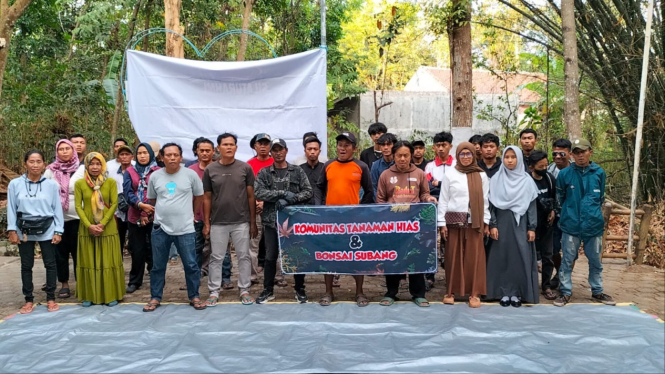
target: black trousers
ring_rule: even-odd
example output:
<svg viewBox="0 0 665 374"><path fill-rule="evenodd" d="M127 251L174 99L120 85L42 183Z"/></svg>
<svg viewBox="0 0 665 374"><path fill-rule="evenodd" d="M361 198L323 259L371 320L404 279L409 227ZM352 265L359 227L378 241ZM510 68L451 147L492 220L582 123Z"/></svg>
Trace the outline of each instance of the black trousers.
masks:
<svg viewBox="0 0 665 374"><path fill-rule="evenodd" d="M542 262L541 283L541 287L543 291L552 288L551 282L554 269L554 263L552 259L553 253L553 239L554 229L553 225L548 227L539 227L536 231L536 240L535 242L536 250Z"/></svg>
<svg viewBox="0 0 665 374"><path fill-rule="evenodd" d="M120 250L122 254L126 241L127 234L128 228L128 223L116 217L115 218L119 236L120 244Z"/></svg>
<svg viewBox="0 0 665 374"><path fill-rule="evenodd" d="M145 268L150 272L152 268L152 253L151 236L153 223L152 222L144 226L140 226L128 222L129 245L132 261L128 285L133 285L138 288L142 286Z"/></svg>
<svg viewBox="0 0 665 374"><path fill-rule="evenodd" d="M266 250L265 239L265 235L262 235L262 236L259 242L259 248L257 256L258 264L259 267L265 267Z"/></svg>
<svg viewBox="0 0 665 374"><path fill-rule="evenodd" d="M21 262L21 268L22 290L26 302L34 302L34 298L33 294L34 288L33 282L34 252L36 241L21 242L18 246ZM56 280L56 245L49 240L43 241L39 241L42 257L46 271L46 287L47 301L55 300Z"/></svg>
<svg viewBox="0 0 665 374"><path fill-rule="evenodd" d="M264 264L264 288L273 291L276 272L276 264L279 253L279 248L278 235L276 229L264 225L263 237L265 241L266 254ZM296 274L294 277L296 290L300 290L305 288L304 282L305 278L305 274Z"/></svg>
<svg viewBox="0 0 665 374"><path fill-rule="evenodd" d="M70 253L73 261L73 269L74 279L76 279L77 255L78 236L80 220L72 220L64 223L64 229L61 241L56 246L56 258L57 280L62 283L69 281L69 259Z"/></svg>
<svg viewBox="0 0 665 374"><path fill-rule="evenodd" d="M409 291L413 298L425 298L426 288L425 277L421 274L408 274L409 282ZM387 291L385 296L395 299L399 291L399 285L402 275L398 274L392 275L385 275Z"/></svg>

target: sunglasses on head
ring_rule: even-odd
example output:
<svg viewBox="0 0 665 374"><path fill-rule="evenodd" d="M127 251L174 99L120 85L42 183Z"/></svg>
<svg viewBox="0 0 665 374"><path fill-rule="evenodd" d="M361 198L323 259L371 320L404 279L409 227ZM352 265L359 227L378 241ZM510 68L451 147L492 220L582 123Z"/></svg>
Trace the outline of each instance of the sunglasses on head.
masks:
<svg viewBox="0 0 665 374"><path fill-rule="evenodd" d="M564 152L552 152L552 156L555 157L565 157L566 155L566 153Z"/></svg>

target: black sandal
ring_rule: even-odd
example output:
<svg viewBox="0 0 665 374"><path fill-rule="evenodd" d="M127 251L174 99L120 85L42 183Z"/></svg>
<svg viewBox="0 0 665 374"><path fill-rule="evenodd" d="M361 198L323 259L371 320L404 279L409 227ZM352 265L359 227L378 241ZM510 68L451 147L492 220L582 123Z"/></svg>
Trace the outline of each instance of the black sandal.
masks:
<svg viewBox="0 0 665 374"><path fill-rule="evenodd" d="M193 307L196 310L205 310L206 308L206 304L199 299L198 301L190 301L189 305Z"/></svg>
<svg viewBox="0 0 665 374"><path fill-rule="evenodd" d="M157 308L161 306L161 303L157 302L157 303L150 301L143 307L143 312L152 312L156 310Z"/></svg>
<svg viewBox="0 0 665 374"><path fill-rule="evenodd" d="M71 295L70 289L68 288L62 288L58 293L58 297L61 298L69 298Z"/></svg>

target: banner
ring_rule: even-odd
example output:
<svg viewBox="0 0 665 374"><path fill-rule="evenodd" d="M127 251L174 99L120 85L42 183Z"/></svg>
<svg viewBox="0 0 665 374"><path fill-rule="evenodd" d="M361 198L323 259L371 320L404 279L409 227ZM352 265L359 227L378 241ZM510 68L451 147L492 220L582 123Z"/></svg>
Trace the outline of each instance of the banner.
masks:
<svg viewBox="0 0 665 374"><path fill-rule="evenodd" d="M432 273L437 271L437 247L436 206L432 203L421 203L417 204L382 204L343 206L300 206L288 207L277 213L280 255L282 260L282 272L286 274L310 273L370 275L413 273Z"/></svg>
<svg viewBox="0 0 665 374"><path fill-rule="evenodd" d="M180 59L132 50L127 51L127 80L128 114L140 141L157 141L162 145L168 142L178 143L182 147L185 160L193 160L192 144L195 138L202 136L211 140L216 145L217 136L227 131L238 135L238 146L237 159L246 161L255 155L249 146L250 139L257 133L267 133L274 138L278 137L286 140L289 147L288 161L303 154L302 136L306 132L315 130L322 139L322 155L327 155L326 138L327 129L326 74L326 52L322 49L267 60L238 62L215 62Z"/></svg>

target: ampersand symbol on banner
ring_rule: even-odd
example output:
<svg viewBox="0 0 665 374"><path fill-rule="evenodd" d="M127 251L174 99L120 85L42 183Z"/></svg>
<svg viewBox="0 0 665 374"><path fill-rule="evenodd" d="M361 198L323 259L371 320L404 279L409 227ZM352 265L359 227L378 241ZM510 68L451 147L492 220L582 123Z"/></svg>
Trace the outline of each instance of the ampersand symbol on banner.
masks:
<svg viewBox="0 0 665 374"><path fill-rule="evenodd" d="M357 249L361 248L363 243L358 235L355 235L351 236L349 245L351 249Z"/></svg>

